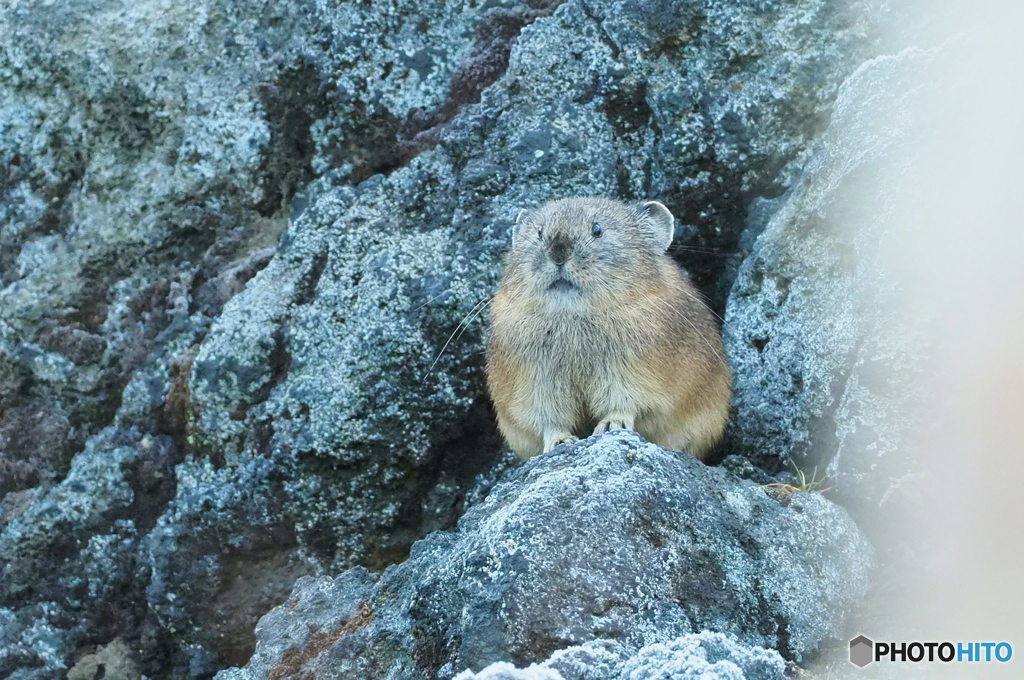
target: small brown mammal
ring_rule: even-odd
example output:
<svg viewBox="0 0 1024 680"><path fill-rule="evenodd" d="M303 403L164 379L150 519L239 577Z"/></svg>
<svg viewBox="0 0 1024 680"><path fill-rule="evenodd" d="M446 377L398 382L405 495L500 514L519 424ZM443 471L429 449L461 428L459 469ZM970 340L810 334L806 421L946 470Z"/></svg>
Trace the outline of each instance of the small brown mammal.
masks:
<svg viewBox="0 0 1024 680"><path fill-rule="evenodd" d="M674 219L667 207L655 201L634 205L599 198L571 198L552 201L538 209L519 212L502 280L491 306L491 333L487 355L487 384L496 409L499 428L515 453L525 459L581 437L620 428L633 429L655 444L703 458L720 438L727 420L731 395L731 376L715 319L681 268L665 253L673 238Z"/></svg>

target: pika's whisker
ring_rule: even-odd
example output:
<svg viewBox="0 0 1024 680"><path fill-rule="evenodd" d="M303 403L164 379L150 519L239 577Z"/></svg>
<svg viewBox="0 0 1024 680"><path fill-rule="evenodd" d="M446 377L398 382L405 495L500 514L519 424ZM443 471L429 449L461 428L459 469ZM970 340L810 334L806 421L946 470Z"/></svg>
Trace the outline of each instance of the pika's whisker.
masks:
<svg viewBox="0 0 1024 680"><path fill-rule="evenodd" d="M698 304L702 305L706 309L722 323L725 324L724 318L722 317L709 306L701 296L694 294L688 290L684 289L684 291L688 296L692 300Z"/></svg>
<svg viewBox="0 0 1024 680"><path fill-rule="evenodd" d="M670 251L683 251L696 253L704 255L720 257L729 257L731 253L723 252L717 249L692 246L673 245L670 249Z"/></svg>
<svg viewBox="0 0 1024 680"><path fill-rule="evenodd" d="M421 380L421 384L430 374L452 341L461 338L461 336L473 321L479 316L489 303L493 300L493 296L488 296L483 299L474 305L470 312L465 315L456 328L450 335L447 340Z"/></svg>
<svg viewBox="0 0 1024 680"><path fill-rule="evenodd" d="M472 316L464 324L462 329L455 338L455 342L459 342L458 341L468 328L485 310L488 303L494 298L489 298L483 302L485 303L477 308L475 312L471 312Z"/></svg>
<svg viewBox="0 0 1024 680"><path fill-rule="evenodd" d="M419 311L419 310L437 300L443 296L449 294L455 289L449 288L434 296L429 299L415 308L414 311Z"/></svg>

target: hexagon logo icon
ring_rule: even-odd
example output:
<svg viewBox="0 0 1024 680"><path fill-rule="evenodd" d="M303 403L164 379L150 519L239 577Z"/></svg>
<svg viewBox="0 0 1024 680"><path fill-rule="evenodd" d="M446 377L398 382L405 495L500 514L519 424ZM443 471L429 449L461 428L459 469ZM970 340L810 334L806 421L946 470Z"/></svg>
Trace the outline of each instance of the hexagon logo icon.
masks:
<svg viewBox="0 0 1024 680"><path fill-rule="evenodd" d="M859 635L850 641L849 659L851 663L861 668L867 665L873 661L873 641L863 635Z"/></svg>

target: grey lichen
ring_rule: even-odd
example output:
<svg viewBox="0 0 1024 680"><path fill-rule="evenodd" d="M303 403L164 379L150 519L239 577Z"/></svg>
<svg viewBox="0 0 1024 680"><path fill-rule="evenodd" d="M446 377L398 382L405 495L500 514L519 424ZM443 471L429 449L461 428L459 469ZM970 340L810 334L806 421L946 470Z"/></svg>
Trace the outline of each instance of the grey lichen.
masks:
<svg viewBox="0 0 1024 680"><path fill-rule="evenodd" d="M857 423L874 422L869 371L859 371L840 395L824 396L850 361L868 365L868 348L851 349L847 327L817 326L817 341L844 349L842 360L802 364L779 360L794 398L779 400L777 375L746 350L763 341L768 353L813 320L827 295L799 283L756 278L767 269L801 270L788 234L807 231L796 202L815 195L812 155L847 146L837 131L822 139L843 81L879 49L871 30L884 19L885 2L666 0L643 6L617 1L366 3L107 2L6 2L0 24L0 437L0 676L49 678L114 648L127 666L151 676L204 677L253 655L252 625L302 576L371 567L339 577L335 601L294 609L308 618L359 604L353 598L392 578L414 590L416 564L444 565L437 582L452 585L459 570L444 550L494 550L471 525L493 511L523 543L577 533L560 512L524 514L509 488L541 502L540 489L606 484L635 475L653 490L641 500L653 515L633 527L594 524L579 540L618 528L628 549L649 550L662 533L696 561L701 540L723 549L698 564L714 588L649 573L650 618L590 588L607 631L571 626L548 609L538 613L562 632L520 630L545 644L526 660L526 642L498 630L461 649L441 631L471 625L452 614L462 606L420 583L408 610L384 608L364 626L393 641L408 630L402 616L444 622L425 626L414 650L394 647L395 673L456 672L502 660L522 665L631 625L629 655L705 628L728 631L797 658L836 628L848 595L864 587L861 541L843 514L822 498L798 496L784 509L747 484L616 437L583 469L560 455L507 474L503 493L486 494L508 468L481 387L483 324L475 320L441 353L459 323L492 293L514 212L557 196L604 194L628 200L657 196L681 219L674 254L726 318L738 388L736 426L729 446L768 466L808 444L809 423L835 412L845 462ZM674 474L710 480L697 516L737 518L758 508L802 531L753 556L678 515L686 505ZM526 548L493 568L536 576L545 572ZM687 588L744 604L732 610L713 601L686 602ZM288 643L300 647L310 633L297 613ZM582 496L591 517L612 516L598 497ZM608 569L633 562L593 544ZM477 508L456 535L444 534L467 508ZM856 97L845 96L837 120L855 114ZM839 591L821 590L850 568ZM516 602L523 613L535 605L524 591ZM829 521L835 544L816 537ZM325 617L319 644L336 631ZM655 484L657 465L672 472Z"/></svg>

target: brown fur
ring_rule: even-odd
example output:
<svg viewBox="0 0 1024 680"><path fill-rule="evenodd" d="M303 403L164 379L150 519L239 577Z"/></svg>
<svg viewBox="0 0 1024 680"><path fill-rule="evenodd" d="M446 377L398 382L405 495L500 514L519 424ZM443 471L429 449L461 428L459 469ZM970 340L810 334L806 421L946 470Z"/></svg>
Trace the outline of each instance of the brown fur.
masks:
<svg viewBox="0 0 1024 680"><path fill-rule="evenodd" d="M525 459L573 439L621 427L632 428L651 442L703 458L720 438L728 417L732 382L715 319L683 272L664 251L671 241L672 216L661 204L652 202L635 206L604 199L578 198L554 201L533 212L521 214L506 261L503 279L491 306L491 332L487 360L487 384L497 412L499 428L516 454ZM594 238L593 224L601 224L601 236Z"/></svg>

